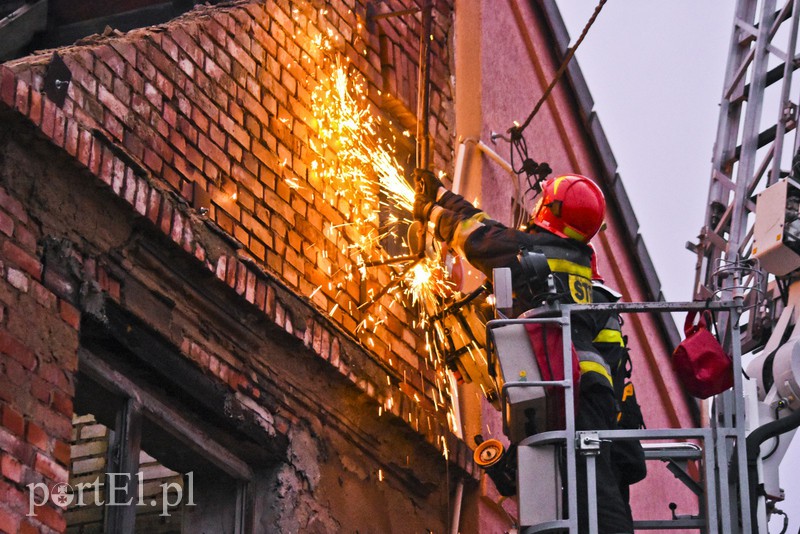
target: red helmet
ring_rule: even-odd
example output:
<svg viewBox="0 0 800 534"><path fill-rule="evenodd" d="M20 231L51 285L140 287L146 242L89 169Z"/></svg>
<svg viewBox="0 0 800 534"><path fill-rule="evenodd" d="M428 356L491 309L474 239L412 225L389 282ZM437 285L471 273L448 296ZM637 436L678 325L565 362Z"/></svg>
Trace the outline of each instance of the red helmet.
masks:
<svg viewBox="0 0 800 534"><path fill-rule="evenodd" d="M545 229L561 237L574 239L586 244L599 230L603 224L605 213L605 202L603 194L599 187L590 179L580 175L564 175L546 180L535 205L529 224Z"/></svg>

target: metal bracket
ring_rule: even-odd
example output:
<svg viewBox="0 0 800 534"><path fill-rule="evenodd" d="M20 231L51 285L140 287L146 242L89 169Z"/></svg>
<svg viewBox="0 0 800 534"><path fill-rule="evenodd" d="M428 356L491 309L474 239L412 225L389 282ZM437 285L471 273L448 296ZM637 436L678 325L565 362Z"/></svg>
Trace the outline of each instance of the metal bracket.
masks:
<svg viewBox="0 0 800 534"><path fill-rule="evenodd" d="M375 33L377 26L377 20L402 16L410 14L415 14L420 11L420 8L411 8L394 12L382 13L378 13L376 3L380 2L368 2L366 8L366 28L369 33Z"/></svg>
<svg viewBox="0 0 800 534"><path fill-rule="evenodd" d="M62 107L66 98L69 84L73 75L61 57L55 52L54 52L48 65L45 77L43 83L43 89L48 98L59 107Z"/></svg>
<svg viewBox="0 0 800 534"><path fill-rule="evenodd" d="M600 438L598 432L592 431L580 431L576 433L576 447L583 455L599 455L601 444L605 441L609 441Z"/></svg>

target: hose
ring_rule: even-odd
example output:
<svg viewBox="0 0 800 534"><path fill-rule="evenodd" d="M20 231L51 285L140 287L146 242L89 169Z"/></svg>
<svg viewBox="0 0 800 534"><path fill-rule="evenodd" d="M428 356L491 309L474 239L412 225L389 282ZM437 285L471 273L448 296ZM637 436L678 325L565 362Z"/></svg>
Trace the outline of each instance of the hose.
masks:
<svg viewBox="0 0 800 534"><path fill-rule="evenodd" d="M767 440L785 433L800 427L800 409L785 417L758 427L749 434L746 439L746 448L751 517L751 521L753 534L758 534L758 530L756 518L758 498L758 478L757 467L761 444Z"/></svg>

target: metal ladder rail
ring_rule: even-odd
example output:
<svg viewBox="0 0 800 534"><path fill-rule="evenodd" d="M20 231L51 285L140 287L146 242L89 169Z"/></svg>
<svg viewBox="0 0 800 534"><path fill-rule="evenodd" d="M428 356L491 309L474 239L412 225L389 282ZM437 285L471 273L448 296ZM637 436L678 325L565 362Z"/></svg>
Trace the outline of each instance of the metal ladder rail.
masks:
<svg viewBox="0 0 800 534"><path fill-rule="evenodd" d="M601 439L703 439L705 459L705 524L695 520L637 522L637 528L663 528L696 527L710 534L721 532L735 532L741 520L742 533L750 533L749 506L730 507L736 496L739 503L749 503L745 448L736 446L737 456L731 459L732 444L744 443L744 426L737 414L744 416L744 405L738 328L731 328L735 379L733 389L722 396L728 407L721 422L714 420L710 429L671 429L632 431L611 430L593 433ZM572 376L570 318L572 313L590 311L609 310L621 313L655 312L664 313L706 309L729 312L729 319L733 325L739 320L741 299L726 302L650 303L626 303L567 305L560 307L560 317L552 317L553 309L543 309L540 313L552 315L547 318L511 319L487 322L487 340L491 340L493 327L514 324L553 322L561 325L564 356L564 381L514 382L505 383L502 394L504 402L509 388L554 386L563 387L567 392L572 386ZM582 437L575 430L573 395L565 394L566 430L536 434L521 441L518 447L539 447L557 442L568 444L570 440ZM567 529L572 534L577 533L577 489L574 484L567 484L567 496L568 518L529 526L523 525L522 533L544 532ZM590 510L590 534L597 533L595 486L590 479L587 484ZM575 480L577 460L576 447L565 446L567 480ZM729 479L728 474L731 461L737 464L737 477ZM594 459L588 458L587 474L593 480ZM741 516L734 520L740 511Z"/></svg>
<svg viewBox="0 0 800 534"><path fill-rule="evenodd" d="M723 299L738 296L755 298L757 292L767 291L767 277L734 282L731 277L719 276L719 268L749 260L752 235L754 204L751 199L758 189L775 183L782 176L781 164L800 148L800 139L796 136L793 144L784 142L786 133L797 127L797 105L789 100L794 73L800 66L796 53L800 7L799 0L737 0L729 47L709 183L707 210L697 245L687 244L698 256L695 278L695 300L709 299L715 291L724 290ZM741 338L746 353L758 347L760 326L768 312L755 311L749 317L749 327ZM777 109L762 116L764 103L777 103ZM727 346L727 334L721 329L720 333Z"/></svg>
<svg viewBox="0 0 800 534"><path fill-rule="evenodd" d="M711 428L686 429L611 430L592 432L584 432L579 434L593 434L597 439L604 440L636 439L641 441L652 440L699 440L703 445L699 447L667 448L666 445L683 445L690 446L694 444L677 442L664 444L662 449L645 449L646 460L660 460L666 462L682 459L703 460L703 482L705 487L700 486L692 480L690 486L686 480L680 479L688 489L704 500L697 517L678 517L668 520L649 519L643 520L634 520L634 530L687 529L699 530L707 534L720 534L716 513L708 513L717 509L716 491L707 491L715 479L716 461L715 447L706 445L714 443ZM587 458L588 465L594 464L596 458L590 454ZM594 488L595 479L588 482L588 488Z"/></svg>
<svg viewBox="0 0 800 534"><path fill-rule="evenodd" d="M734 387L720 396L725 406L722 421L711 420L710 440L704 448L713 461L714 476L710 476L710 465L706 465L706 500L708 532L742 533L748 534L752 531L749 504L749 492L745 440L743 379L741 361L741 342L738 328L730 328L731 337L730 352L733 361ZM738 298L730 301L692 302L623 303L572 305L564 307L575 313L590 311L610 310L622 313L638 313L647 312L668 313L693 310L700 311L707 309L727 313L728 326L738 324L743 299ZM623 436L625 431L606 431L601 434L611 439ZM657 430L645 430L639 437L646 439L663 431ZM736 477L732 479L728 476L731 463L736 463ZM736 509L730 507L735 497L741 505ZM708 443L712 445L714 451L708 451ZM716 489L716 496L712 495L710 489ZM737 448L734 444L743 444ZM732 457L733 450L737 456ZM675 435L684 430L678 430ZM595 487L590 485L590 491Z"/></svg>
<svg viewBox="0 0 800 534"><path fill-rule="evenodd" d="M559 381L520 381L506 382L501 389L500 395L504 408L508 390L512 388L523 387L559 387L564 389L565 430L543 432L524 439L517 445L518 450L527 447L540 447L561 442L565 451L566 469L566 480L575 480L577 475L576 449L567 445L570 439L575 439L575 423L574 380L571 356L572 348L570 321L570 313L569 309L551 308L541 310L542 315L548 316L518 319L501 319L488 321L486 325L487 337L487 347L490 353L493 345L493 329L514 324L558 324L562 330L562 350L564 367L563 372L564 379ZM523 526L519 534L531 534L543 532L562 532L566 531L570 534L578 534L577 508L577 489L574 484L566 484L567 517L529 526ZM553 316L554 311L561 314Z"/></svg>
<svg viewBox="0 0 800 534"><path fill-rule="evenodd" d="M705 299L714 294L726 299L740 297L751 305L760 304L751 309L746 330L740 331L738 322L741 316L731 317L720 330L726 351L747 353L761 349L766 339L764 325L775 324L782 308L775 293L771 294L767 272L736 277L729 274L737 270L744 272L743 263L750 259L754 221L752 197L760 188L770 186L785 175L786 163L800 150L800 137L795 130L794 144L785 139L786 134L797 127L798 105L790 100L793 79L800 64L796 54L800 13L800 0L737 0L729 48L709 185L708 208L697 246L686 244L698 256L694 299ZM739 428L731 431L738 413L743 414L743 400L739 389L719 397L715 403L715 419L719 418L716 440L719 458L724 458L736 451L736 462L741 466L745 446L733 447L744 439L744 426L739 420ZM746 512L741 528L743 532L766 532L766 513L761 506L753 518ZM730 511L729 518L722 518L726 528L738 528L736 511ZM742 480L729 480L727 471L720 471L720 486L742 484ZM765 104L772 106L774 101L778 109L762 110ZM751 270L761 270L757 263Z"/></svg>

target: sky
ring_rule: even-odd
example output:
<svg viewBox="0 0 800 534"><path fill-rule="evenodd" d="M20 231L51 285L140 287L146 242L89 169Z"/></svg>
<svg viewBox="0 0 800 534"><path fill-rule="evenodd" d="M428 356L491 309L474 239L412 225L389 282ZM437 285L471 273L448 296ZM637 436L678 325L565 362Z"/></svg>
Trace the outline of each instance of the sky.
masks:
<svg viewBox="0 0 800 534"><path fill-rule="evenodd" d="M733 19L734 0L612 0L607 2L575 55L595 102L595 108L618 164L618 171L637 217L642 235L662 285L662 291L668 301L691 301L695 272L695 256L684 247L687 241L696 242L705 217L713 147ZM800 441L799 437L793 443L782 465L781 484L788 496L780 506L790 517L788 533L796 533L800 527L800 481L793 471L800 462ZM557 0L573 44L596 8L598 0ZM782 518L771 521L771 532L781 532Z"/></svg>

